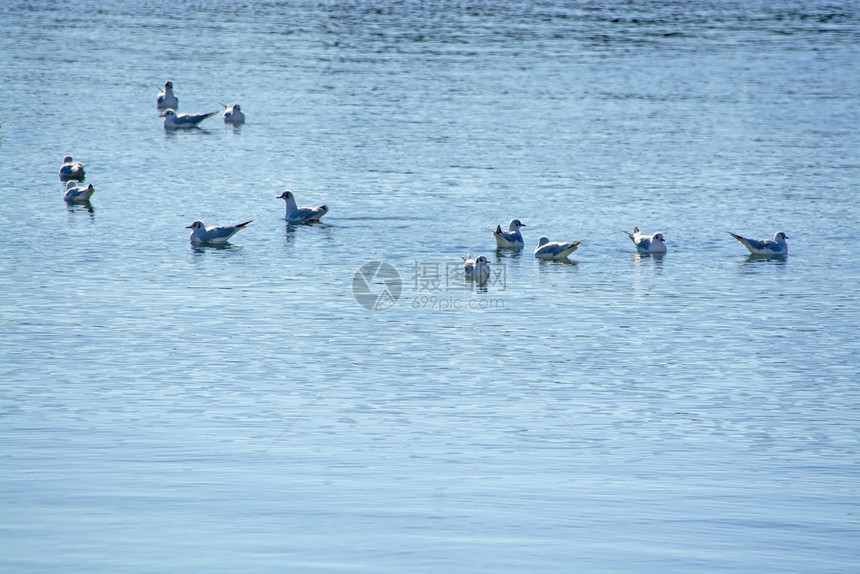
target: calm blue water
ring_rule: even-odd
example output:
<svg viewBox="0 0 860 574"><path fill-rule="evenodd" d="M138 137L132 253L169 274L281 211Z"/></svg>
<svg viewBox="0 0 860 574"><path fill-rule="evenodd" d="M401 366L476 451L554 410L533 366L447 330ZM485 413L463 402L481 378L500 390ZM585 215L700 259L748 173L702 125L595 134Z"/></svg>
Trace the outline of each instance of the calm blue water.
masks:
<svg viewBox="0 0 860 574"><path fill-rule="evenodd" d="M174 2L168 10L143 2L9 1L0 5L0 85L2 364L0 483L0 570L7 572L855 572L860 565L860 334L860 254L853 238L860 223L860 10L856 2L538 2L508 3ZM238 101L249 119L237 129L212 118L190 133L165 133L155 107L156 91L170 78L185 112L213 111ZM367 311L352 294L355 271L373 260L389 263L400 277L400 299L387 310ZM66 153L87 164L88 181L96 187L91 209L66 207L56 172ZM190 248L185 227L197 218L210 225L255 220L225 248ZM780 229L790 236L787 259L754 260L726 231L767 238ZM291 188L302 205L330 205L321 225L286 227L280 192ZM488 255L496 275L485 291L448 274L469 253ZM539 264L530 253L544 233L554 240L586 240L569 264ZM496 253L489 229L517 216L526 224L523 254ZM638 257L623 232L635 226L666 235L670 252L663 258ZM371 297L386 292L378 279L369 286Z"/></svg>

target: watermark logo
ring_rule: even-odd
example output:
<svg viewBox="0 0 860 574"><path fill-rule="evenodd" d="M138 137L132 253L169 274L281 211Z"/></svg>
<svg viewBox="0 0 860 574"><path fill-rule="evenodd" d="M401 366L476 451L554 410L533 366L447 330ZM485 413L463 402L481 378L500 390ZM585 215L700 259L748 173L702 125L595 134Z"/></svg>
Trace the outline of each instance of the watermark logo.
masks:
<svg viewBox="0 0 860 574"><path fill-rule="evenodd" d="M399 272L391 265L382 261L373 261L363 264L353 277L352 287L353 295L357 302L367 309L373 311L384 311L394 306L400 298L402 291L402 282Z"/></svg>
<svg viewBox="0 0 860 574"><path fill-rule="evenodd" d="M500 298L487 298L488 288L497 293L506 291L506 268L504 264L492 266L487 282L476 283L472 277L465 274L461 263L429 261L415 261L411 268L411 308L426 310L464 310L505 309L504 300ZM389 263L382 261L373 261L364 264L354 275L352 285L353 295L357 302L370 311L383 311L395 306L404 294L404 284L398 271Z"/></svg>
<svg viewBox="0 0 860 574"><path fill-rule="evenodd" d="M491 288L496 292L505 292L507 281L505 264L493 265L490 270L490 275L487 282L477 286L474 278L465 275L462 262L458 263L425 261L415 261L412 266L412 288L415 293L428 293L435 294L446 293L467 292L477 287L479 291Z"/></svg>

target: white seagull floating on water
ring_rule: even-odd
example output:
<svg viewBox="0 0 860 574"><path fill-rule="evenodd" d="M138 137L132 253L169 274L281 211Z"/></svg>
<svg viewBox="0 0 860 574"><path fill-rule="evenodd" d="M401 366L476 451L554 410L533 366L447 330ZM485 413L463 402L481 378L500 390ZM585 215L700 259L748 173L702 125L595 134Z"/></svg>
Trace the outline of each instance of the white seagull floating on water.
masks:
<svg viewBox="0 0 860 574"><path fill-rule="evenodd" d="M666 253L667 250L662 233L656 233L650 236L641 233L638 227L634 227L633 233L624 232L634 243L638 252L643 254L654 253L652 254Z"/></svg>
<svg viewBox="0 0 860 574"><path fill-rule="evenodd" d="M192 229L190 236L191 243L196 244L225 244L235 234L253 221L251 220L231 226L216 226L208 228L204 226L203 222L198 220L186 227Z"/></svg>
<svg viewBox="0 0 860 574"><path fill-rule="evenodd" d="M286 200L286 207L285 220L290 223L318 222L320 218L328 212L329 208L325 205L317 207L298 207L294 195L290 190L286 190L277 198Z"/></svg>
<svg viewBox="0 0 860 574"><path fill-rule="evenodd" d="M534 251L534 257L543 260L559 260L566 259L572 253L577 250L582 241L570 242L550 242L547 236L540 236L538 247Z"/></svg>
<svg viewBox="0 0 860 574"><path fill-rule="evenodd" d="M173 110L178 109L178 100L173 91L173 85L171 81L167 81L165 84L163 89L159 91L157 98L157 107L160 109L172 108Z"/></svg>
<svg viewBox="0 0 860 574"><path fill-rule="evenodd" d="M59 171L59 177L61 182L76 181L82 181L85 177L85 168L84 164L74 161L72 157L67 155L63 160L63 164Z"/></svg>
<svg viewBox="0 0 860 574"><path fill-rule="evenodd" d="M787 255L788 251L788 246L786 240L788 237L784 232L780 231L775 233L773 240L765 240L745 238L739 235L729 232L734 238L748 249L752 255L757 255L773 256L782 255Z"/></svg>
<svg viewBox="0 0 860 574"><path fill-rule="evenodd" d="M235 125L240 124L245 122L245 114L241 110L240 104L236 104L232 106L226 106L223 112L223 119L225 123L231 123Z"/></svg>
<svg viewBox="0 0 860 574"><path fill-rule="evenodd" d="M203 114L178 114L172 109L167 109L158 117L164 117L164 129L187 129L197 127L200 122L218 113L217 111Z"/></svg>
<svg viewBox="0 0 860 574"><path fill-rule="evenodd" d="M489 261L485 256L481 255L475 259L472 274L472 279L480 286L485 286L490 277L490 272Z"/></svg>
<svg viewBox="0 0 860 574"><path fill-rule="evenodd" d="M64 201L72 203L81 203L88 202L95 191L95 189L92 184L85 186L79 185L73 181L69 181L66 185L66 189L64 195Z"/></svg>
<svg viewBox="0 0 860 574"><path fill-rule="evenodd" d="M518 230L526 226L518 219L512 219L509 224L509 231L502 231L500 224L493 232L498 249L513 249L520 250L524 248L524 241L521 232Z"/></svg>

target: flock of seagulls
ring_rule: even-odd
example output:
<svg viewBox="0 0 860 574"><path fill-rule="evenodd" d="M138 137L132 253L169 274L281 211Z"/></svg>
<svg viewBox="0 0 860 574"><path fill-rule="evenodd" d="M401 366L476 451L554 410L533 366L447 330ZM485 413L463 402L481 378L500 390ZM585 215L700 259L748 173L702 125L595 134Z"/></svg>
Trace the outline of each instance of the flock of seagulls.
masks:
<svg viewBox="0 0 860 574"><path fill-rule="evenodd" d="M774 236L774 240L750 239L733 233L729 234L747 248L752 255L772 257L786 256L788 252L787 235L780 230ZM551 242L547 236L541 236L534 251L534 258L546 261L564 261L578 249L583 240L571 242ZM638 227L634 227L633 233L624 232L634 244L638 253L652 255L661 255L667 252L664 235L659 232L649 235L642 233ZM524 240L520 229L527 227L518 219L514 219L509 222L508 231L503 231L500 224L493 232L498 250L523 250ZM490 276L489 261L484 255L473 259L470 252L464 259L463 268L464 276L481 286L486 285Z"/></svg>
<svg viewBox="0 0 860 574"><path fill-rule="evenodd" d="M164 111L158 116L164 118L164 128L170 130L196 128L204 120L217 114L217 111L197 114L181 114L177 112L179 101L173 90L173 85L172 81L167 81L164 86L159 92L156 99L156 105L158 109ZM235 126L245 123L245 115L238 103L233 105L226 105L222 113L222 117L225 123L229 123Z"/></svg>
<svg viewBox="0 0 860 574"><path fill-rule="evenodd" d="M156 97L156 108L163 111L158 116L164 118L163 124L165 129L171 130L196 128L204 120L218 114L217 111L199 114L181 114L177 112L179 101L175 93L172 81L167 81ZM84 163L74 161L72 156L65 156L59 171L60 181L67 184L63 196L66 202L72 204L88 204L95 190L92 184L84 186L80 185L86 178ZM222 115L224 123L229 123L235 126L245 123L245 116L239 104L226 105ZM209 237L208 233L196 233L199 229L189 226L192 230L192 242L199 242L199 237ZM322 205L324 211L316 216L318 220L328 209ZM242 228L245 224L235 226L237 230ZM290 210L288 199L288 216Z"/></svg>
<svg viewBox="0 0 860 574"><path fill-rule="evenodd" d="M157 95L156 104L164 120L164 128L170 130L195 128L204 120L216 115L218 111L199 114L177 114L179 100L173 90L173 82L167 81ZM64 200L69 203L88 203L95 191L92 184L85 185L81 183L85 178L85 165L66 155L59 171L60 181L66 183ZM191 229L190 242L195 245L224 245L239 231L250 224L252 220L228 226L206 227L203 222L198 220L185 228ZM291 224L316 223L330 210L326 205L315 207L299 207L292 191L286 190L276 198L285 200L285 221ZM779 230L772 240L746 238L733 233L729 233L752 254L759 256L783 256L788 254L787 235ZM552 241L546 236L541 236L534 251L534 258L545 261L564 261L579 248L583 240L566 242ZM524 250L525 244L521 229L527 226L518 219L511 219L505 232L499 224L493 232L497 250ZM631 240L639 254L661 255L667 252L664 235L659 232L649 235L642 233L638 227L633 227L633 233L624 232ZM486 256L480 255L473 259L470 252L463 260L463 272L466 279L473 281L480 286L486 285L491 276L489 260ZM236 125L246 122L240 104L224 105L222 116L225 123Z"/></svg>

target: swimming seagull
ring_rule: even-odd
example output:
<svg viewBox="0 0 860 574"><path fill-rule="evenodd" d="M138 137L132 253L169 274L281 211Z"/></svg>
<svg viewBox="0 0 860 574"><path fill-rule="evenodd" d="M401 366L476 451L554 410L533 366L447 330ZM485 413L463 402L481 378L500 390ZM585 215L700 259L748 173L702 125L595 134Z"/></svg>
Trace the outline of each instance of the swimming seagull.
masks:
<svg viewBox="0 0 860 574"><path fill-rule="evenodd" d="M485 256L481 255L475 259L472 276L473 280L480 286L485 286L490 277L490 272L489 261Z"/></svg>
<svg viewBox="0 0 860 574"><path fill-rule="evenodd" d="M325 205L317 207L298 207L294 195L290 190L286 190L277 198L286 200L286 209L285 218L288 223L296 223L315 222L328 212L329 208Z"/></svg>
<svg viewBox="0 0 860 574"><path fill-rule="evenodd" d="M61 182L76 181L83 181L85 178L85 167L82 163L73 161L73 157L66 155L63 160L63 164L59 171L59 177Z"/></svg>
<svg viewBox="0 0 860 574"><path fill-rule="evenodd" d="M69 181L66 185L66 189L64 195L64 201L72 203L84 203L89 201L95 190L92 183L85 187L80 185L73 181Z"/></svg>
<svg viewBox="0 0 860 574"><path fill-rule="evenodd" d="M217 111L203 114L178 114L172 109L168 109L158 116L164 118L164 129L187 129L197 127L200 122L218 113Z"/></svg>
<svg viewBox="0 0 860 574"><path fill-rule="evenodd" d="M502 231L500 224L493 233L495 238L498 249L511 249L520 250L524 248L524 241L522 235L519 230L526 226L519 219L512 219L509 224L509 231Z"/></svg>
<svg viewBox="0 0 860 574"><path fill-rule="evenodd" d="M754 255L761 255L770 256L787 255L788 251L788 246L785 240L789 238L784 232L780 231L775 233L773 240L765 240L749 239L730 232L730 235L743 245Z"/></svg>
<svg viewBox="0 0 860 574"><path fill-rule="evenodd" d="M646 254L651 253L666 253L667 250L662 233L656 233L650 236L641 233L638 227L634 227L633 233L624 232L634 243L638 253Z"/></svg>
<svg viewBox="0 0 860 574"><path fill-rule="evenodd" d="M473 274L475 264L475 260L473 260L470 252L463 260L463 268L464 274L466 278L471 278Z"/></svg>
<svg viewBox="0 0 860 574"><path fill-rule="evenodd" d="M550 242L547 236L542 236L539 240L539 244L534 253L535 258L543 260L559 260L566 259L572 253L577 250L582 241L570 242Z"/></svg>
<svg viewBox="0 0 860 574"><path fill-rule="evenodd" d="M178 99L173 92L173 85L171 81L167 81L165 84L163 89L159 91L157 98L157 109L165 109L169 108L174 109L178 109Z"/></svg>
<svg viewBox="0 0 860 574"><path fill-rule="evenodd" d="M191 243L196 244L225 244L237 232L252 222L252 220L241 223L231 226L218 226L206 228L202 222L198 220L186 227L192 229L190 236Z"/></svg>
<svg viewBox="0 0 860 574"><path fill-rule="evenodd" d="M245 114L241 110L240 104L236 104L231 107L230 106L226 106L223 112L223 119L225 123L231 123L235 125L245 123Z"/></svg>

